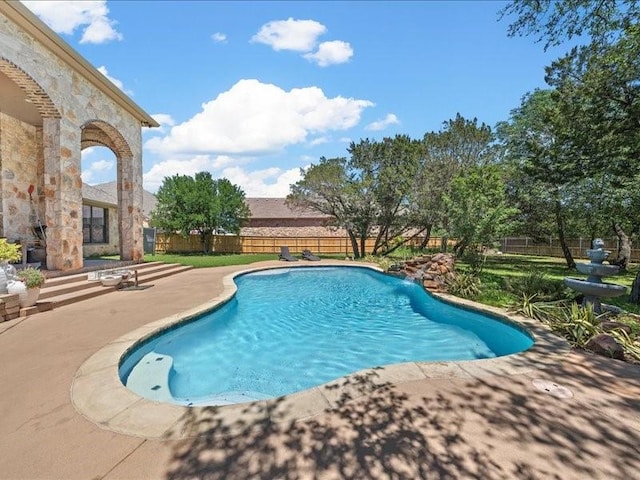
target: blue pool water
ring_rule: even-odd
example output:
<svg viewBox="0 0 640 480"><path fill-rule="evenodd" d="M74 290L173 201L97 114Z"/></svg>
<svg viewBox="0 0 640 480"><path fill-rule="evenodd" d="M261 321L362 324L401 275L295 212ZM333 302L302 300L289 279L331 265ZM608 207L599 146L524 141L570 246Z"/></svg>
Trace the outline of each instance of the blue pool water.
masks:
<svg viewBox="0 0 640 480"><path fill-rule="evenodd" d="M365 268L343 267L309 267L268 270L242 275L235 279L238 289L234 298L222 307L191 322L175 328L141 345L123 361L120 370L121 379L129 388L146 397L186 404L224 404L278 396L310 388L365 368L412 361L464 360L495 357L526 350L533 344L532 338L520 329L487 316L447 304L426 293L420 285Z"/></svg>

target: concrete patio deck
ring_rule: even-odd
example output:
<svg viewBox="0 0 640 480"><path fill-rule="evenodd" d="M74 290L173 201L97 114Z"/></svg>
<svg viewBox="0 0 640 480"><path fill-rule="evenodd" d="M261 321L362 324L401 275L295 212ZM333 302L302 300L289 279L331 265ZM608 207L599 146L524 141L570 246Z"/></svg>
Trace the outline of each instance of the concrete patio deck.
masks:
<svg viewBox="0 0 640 480"><path fill-rule="evenodd" d="M229 425L218 422L215 407L205 407L212 415L196 416L193 409L185 409L179 424L190 428L195 434L154 438L120 434L91 422L74 408L70 388L79 368L98 351L120 337L144 325L196 307L223 293L223 278L234 271L245 270L247 266L194 270L156 281L152 288L136 291L121 291L0 325L0 479L294 479L303 478L338 479L429 478L538 479L636 479L640 470L640 367L579 352L542 352L528 358L528 368L488 374L486 369L441 363L438 375L414 380L380 381L374 370L336 383L332 408L298 420L274 421L274 412L288 409L287 399L239 407L247 412ZM533 380L548 380L567 388L573 396L554 396L535 388ZM277 262L263 262L259 266L284 265Z"/></svg>

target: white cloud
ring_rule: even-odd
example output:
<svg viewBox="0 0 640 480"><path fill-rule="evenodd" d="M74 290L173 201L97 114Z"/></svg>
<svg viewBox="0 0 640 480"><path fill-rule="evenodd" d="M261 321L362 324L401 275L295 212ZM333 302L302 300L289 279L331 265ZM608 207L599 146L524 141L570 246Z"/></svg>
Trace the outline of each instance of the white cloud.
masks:
<svg viewBox="0 0 640 480"><path fill-rule="evenodd" d="M308 145L312 147L315 146L328 143L330 140L330 138L325 136L321 136L323 137L318 137L310 141Z"/></svg>
<svg viewBox="0 0 640 480"><path fill-rule="evenodd" d="M93 180L97 174L103 174L113 169L115 162L111 160L105 160L97 160L92 162L87 168L83 168L81 175L82 181L91 185ZM86 157L96 152L92 149L86 149L82 151L82 157Z"/></svg>
<svg viewBox="0 0 640 480"><path fill-rule="evenodd" d="M319 45L318 50L314 53L308 53L302 56L310 61L317 63L321 67L325 67L334 64L339 64L347 62L353 55L353 50L350 44L347 42L336 40L334 41L324 42Z"/></svg>
<svg viewBox="0 0 640 480"><path fill-rule="evenodd" d="M223 33L219 32L215 33L211 35L212 40L216 43L227 43L227 35Z"/></svg>
<svg viewBox="0 0 640 480"><path fill-rule="evenodd" d="M288 195L290 191L290 185L299 181L301 177L299 168L284 170L275 167L251 172L239 167L230 167L222 170L222 177L226 178L232 183L240 186L248 197L284 197Z"/></svg>
<svg viewBox="0 0 640 480"><path fill-rule="evenodd" d="M61 1L56 0L46 1L37 0L21 2L57 33L71 35L75 30L84 26L80 43L102 43L112 40L122 40L122 35L114 29L116 22L108 17L109 10L106 5L106 0L95 0L79 1L75 0Z"/></svg>
<svg viewBox="0 0 640 480"><path fill-rule="evenodd" d="M261 43L271 46L275 51L284 50L289 50L307 52L313 49L317 42L317 38L326 32L326 27L320 23L312 20L296 20L290 17L289 19L269 22L262 26L258 33L253 36L251 41Z"/></svg>
<svg viewBox="0 0 640 480"><path fill-rule="evenodd" d="M200 155L187 159L169 159L154 164L148 172L143 174L144 189L155 193L162 184L165 177L170 177L178 174L192 176L201 171L207 171L218 170L232 164L242 163L245 160L240 160L225 156L212 157L208 155Z"/></svg>
<svg viewBox="0 0 640 480"><path fill-rule="evenodd" d="M151 138L145 144L145 148L165 155L179 153L235 154L253 155L257 153L278 152L287 146L305 142L308 135L334 130L346 130L358 124L363 109L374 105L371 101L340 97L327 98L319 87L298 88L286 91L272 84L265 84L252 79L239 81L229 90L222 93L215 99L203 104L202 111L189 120L173 127L168 136Z"/></svg>
<svg viewBox="0 0 640 480"><path fill-rule="evenodd" d="M291 184L300 180L300 168L285 170L276 167L251 171L242 166L251 160L246 158L237 158L226 156L212 157L208 155L200 155L187 159L175 159L162 161L153 165L149 171L143 175L144 189L155 193L163 183L164 179L178 174L193 176L200 171L210 171L215 178L226 178L234 184L239 185L248 197L283 197L287 195Z"/></svg>
<svg viewBox="0 0 640 480"><path fill-rule="evenodd" d="M104 171L112 169L114 165L114 161L103 160L100 160L93 162L91 166L91 169L95 171Z"/></svg>
<svg viewBox="0 0 640 480"><path fill-rule="evenodd" d="M157 135L166 134L169 128L175 125L175 121L170 114L159 113L157 114L152 114L151 117L161 126L152 128L146 128L142 130L143 134L155 134Z"/></svg>
<svg viewBox="0 0 640 480"><path fill-rule="evenodd" d="M400 123L396 115L392 114L388 114L385 118L381 120L375 121L371 123L365 127L366 130L375 131L380 131L391 125L398 124Z"/></svg>
<svg viewBox="0 0 640 480"><path fill-rule="evenodd" d="M175 121L173 118L170 114L158 113L159 114L155 114L151 115L153 119L157 122L162 126L173 126L175 125Z"/></svg>
<svg viewBox="0 0 640 480"><path fill-rule="evenodd" d="M109 75L107 68L105 66L101 66L96 69L101 73L117 87L121 90L128 95L132 96L133 92L130 90L126 90L122 81L113 77Z"/></svg>

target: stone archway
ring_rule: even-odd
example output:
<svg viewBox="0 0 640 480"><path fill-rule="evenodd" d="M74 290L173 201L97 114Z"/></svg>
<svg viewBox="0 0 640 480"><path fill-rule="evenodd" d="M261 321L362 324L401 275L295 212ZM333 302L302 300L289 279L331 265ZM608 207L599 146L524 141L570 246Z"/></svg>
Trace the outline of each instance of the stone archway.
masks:
<svg viewBox="0 0 640 480"><path fill-rule="evenodd" d="M136 164L132 150L124 138L116 128L105 121L97 120L90 120L82 126L81 145L81 150L91 146L101 146L109 148L115 155L117 160L117 198L118 204L117 208L120 258L124 260L132 260L137 261L141 260L140 249L135 246L135 233L140 228L141 206L141 191L138 195L135 179L136 175Z"/></svg>
<svg viewBox="0 0 640 480"><path fill-rule="evenodd" d="M0 145L13 138L10 148L2 147L2 173L0 180L13 183L3 190L15 196L14 204L29 204L30 193L36 192L39 208L44 214L43 222L46 226L46 268L53 270L75 270L83 266L81 146L95 142L109 147L118 158L118 190L120 251L124 260L143 261L142 222L142 127L157 127L158 123L129 97L58 36L20 2L0 2L0 110L0 119L6 120L14 130ZM11 172L5 172L10 152L20 152L12 159ZM28 224L28 217L22 224Z"/></svg>
<svg viewBox="0 0 640 480"><path fill-rule="evenodd" d="M44 246L44 230L40 227L40 241L36 237L36 226L46 225L45 214L49 197L46 193L45 181L47 166L56 165L61 153L51 146L59 144L57 140L61 115L58 109L46 91L27 73L15 64L4 57L0 57L0 94L2 109L0 113L0 169L3 173L0 182L2 220L0 226L1 234L13 241L19 241L27 246Z"/></svg>

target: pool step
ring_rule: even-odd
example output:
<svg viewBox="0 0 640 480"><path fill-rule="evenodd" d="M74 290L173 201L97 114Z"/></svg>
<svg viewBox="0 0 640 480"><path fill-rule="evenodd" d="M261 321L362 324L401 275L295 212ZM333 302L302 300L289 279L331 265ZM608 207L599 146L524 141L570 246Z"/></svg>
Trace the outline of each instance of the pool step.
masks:
<svg viewBox="0 0 640 480"><path fill-rule="evenodd" d="M170 402L174 399L170 392L169 383L169 377L173 364L173 360L171 356L150 352L143 357L134 367L127 378L126 386L134 392L148 399L161 402Z"/></svg>
<svg viewBox="0 0 640 480"><path fill-rule="evenodd" d="M66 275L47 279L41 290L38 302L35 306L21 310L21 316L25 316L59 307L113 292L124 286L104 286L98 281L89 281L89 273L80 273L78 274ZM134 282L136 271L138 285L144 285L156 280L192 269L194 267L158 262L151 262L127 266L126 269L135 273L129 280Z"/></svg>

